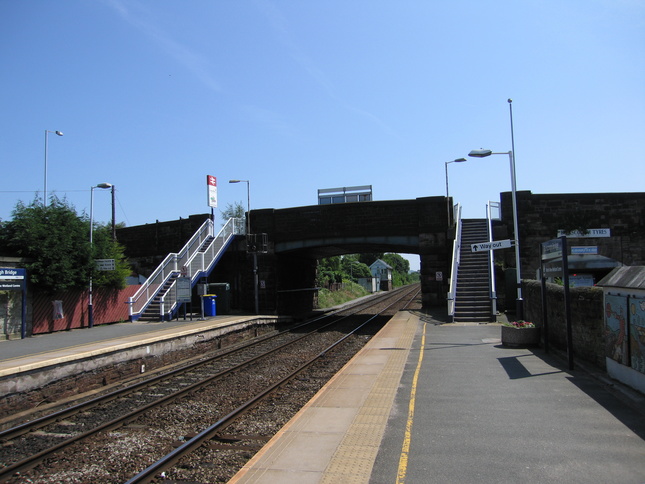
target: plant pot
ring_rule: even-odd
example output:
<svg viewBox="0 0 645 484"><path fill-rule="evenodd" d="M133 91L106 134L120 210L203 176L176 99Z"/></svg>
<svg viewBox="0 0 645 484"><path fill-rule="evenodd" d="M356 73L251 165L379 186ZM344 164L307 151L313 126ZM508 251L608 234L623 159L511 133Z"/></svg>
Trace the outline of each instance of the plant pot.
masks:
<svg viewBox="0 0 645 484"><path fill-rule="evenodd" d="M506 326L501 326L501 341L504 346L520 347L531 346L537 346L540 342L540 328L535 327L531 328L517 328Z"/></svg>

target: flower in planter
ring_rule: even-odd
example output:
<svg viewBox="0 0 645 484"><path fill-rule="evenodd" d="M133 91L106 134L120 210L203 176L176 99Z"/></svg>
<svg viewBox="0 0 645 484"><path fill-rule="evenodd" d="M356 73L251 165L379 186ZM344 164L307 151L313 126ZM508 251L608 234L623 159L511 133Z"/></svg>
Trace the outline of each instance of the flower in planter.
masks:
<svg viewBox="0 0 645 484"><path fill-rule="evenodd" d="M507 322L509 323L504 323L504 326L511 327L519 329L530 328L534 328L536 327L534 323L522 320L518 320L520 321Z"/></svg>

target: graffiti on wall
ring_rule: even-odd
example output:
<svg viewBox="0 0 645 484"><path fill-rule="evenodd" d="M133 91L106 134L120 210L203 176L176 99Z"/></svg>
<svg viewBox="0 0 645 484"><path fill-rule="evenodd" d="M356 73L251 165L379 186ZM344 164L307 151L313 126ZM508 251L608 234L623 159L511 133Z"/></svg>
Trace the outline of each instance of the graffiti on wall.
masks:
<svg viewBox="0 0 645 484"><path fill-rule="evenodd" d="M605 338L606 356L624 365L629 366L640 372L645 373L645 299L618 295L605 295Z"/></svg>
<svg viewBox="0 0 645 484"><path fill-rule="evenodd" d="M627 297L615 295L605 295L605 334L606 356L622 364L629 365L628 355L627 323Z"/></svg>
<svg viewBox="0 0 645 484"><path fill-rule="evenodd" d="M629 302L630 309L629 318L629 324L631 367L645 374L645 298L640 298L630 297Z"/></svg>

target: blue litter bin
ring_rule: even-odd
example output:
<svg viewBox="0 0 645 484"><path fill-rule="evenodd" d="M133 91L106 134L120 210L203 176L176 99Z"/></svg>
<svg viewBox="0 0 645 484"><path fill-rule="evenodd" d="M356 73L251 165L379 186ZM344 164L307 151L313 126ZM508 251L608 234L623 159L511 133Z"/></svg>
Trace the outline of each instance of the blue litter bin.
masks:
<svg viewBox="0 0 645 484"><path fill-rule="evenodd" d="M203 296L204 311L204 316L216 316L216 295L212 294L208 294Z"/></svg>

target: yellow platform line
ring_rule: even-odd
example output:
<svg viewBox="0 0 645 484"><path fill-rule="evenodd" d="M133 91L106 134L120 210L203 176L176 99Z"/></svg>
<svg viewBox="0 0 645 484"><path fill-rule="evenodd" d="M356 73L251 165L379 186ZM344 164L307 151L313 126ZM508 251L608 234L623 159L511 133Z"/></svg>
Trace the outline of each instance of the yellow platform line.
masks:
<svg viewBox="0 0 645 484"><path fill-rule="evenodd" d="M426 327L424 324L420 348L418 361L411 388L407 422L398 469L396 484L404 484L407 473L407 467L411 442L411 434L414 418L416 399L416 392L418 381L420 371L424 355Z"/></svg>

